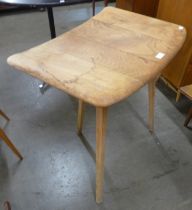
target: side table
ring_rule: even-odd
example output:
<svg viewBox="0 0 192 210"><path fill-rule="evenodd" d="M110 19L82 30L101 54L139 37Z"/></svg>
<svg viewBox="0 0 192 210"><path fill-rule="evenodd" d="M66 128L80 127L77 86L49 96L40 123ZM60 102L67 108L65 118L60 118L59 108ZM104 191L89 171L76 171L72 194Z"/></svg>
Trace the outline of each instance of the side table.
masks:
<svg viewBox="0 0 192 210"><path fill-rule="evenodd" d="M186 31L184 27L174 24L145 16L111 7L107 7L101 12L83 24L60 36L48 42L23 52L14 55L8 58L8 63L18 69L44 81L49 84L75 97L79 100L78 118L78 133L82 133L83 121L84 104L88 103L96 107L96 202L101 204L103 197L104 171L105 138L105 134L107 123L107 111L110 106L126 98L147 84L149 95L149 130L153 133L154 125L154 115L155 83L157 78L164 68L174 57L183 45L186 35Z"/></svg>

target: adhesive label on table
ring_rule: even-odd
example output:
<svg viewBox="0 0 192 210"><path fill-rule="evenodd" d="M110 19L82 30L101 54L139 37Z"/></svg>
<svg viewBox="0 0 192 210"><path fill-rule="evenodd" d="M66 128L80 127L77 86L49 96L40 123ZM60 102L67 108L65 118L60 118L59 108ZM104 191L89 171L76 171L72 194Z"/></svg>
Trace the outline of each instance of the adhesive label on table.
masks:
<svg viewBox="0 0 192 210"><path fill-rule="evenodd" d="M64 0L60 0L60 3L64 3L66 1Z"/></svg>
<svg viewBox="0 0 192 210"><path fill-rule="evenodd" d="M185 29L184 28L183 26L179 26L179 30L181 31Z"/></svg>
<svg viewBox="0 0 192 210"><path fill-rule="evenodd" d="M160 60L165 56L165 53L159 52L155 57Z"/></svg>

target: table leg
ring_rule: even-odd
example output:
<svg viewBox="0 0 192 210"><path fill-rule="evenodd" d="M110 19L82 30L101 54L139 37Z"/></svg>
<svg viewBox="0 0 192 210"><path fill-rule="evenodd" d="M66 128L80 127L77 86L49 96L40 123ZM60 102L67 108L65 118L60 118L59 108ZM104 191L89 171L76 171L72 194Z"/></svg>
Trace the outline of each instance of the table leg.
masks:
<svg viewBox="0 0 192 210"><path fill-rule="evenodd" d="M0 115L4 117L8 122L9 120L9 119L4 112L0 110Z"/></svg>
<svg viewBox="0 0 192 210"><path fill-rule="evenodd" d="M50 31L51 35L51 39L54 39L56 36L55 25L54 20L53 11L52 7L47 7L47 10L49 22Z"/></svg>
<svg viewBox="0 0 192 210"><path fill-rule="evenodd" d="M148 124L149 130L152 134L154 131L154 114L155 98L155 88L156 80L153 80L149 82L148 85L148 91L149 103L148 118Z"/></svg>
<svg viewBox="0 0 192 210"><path fill-rule="evenodd" d="M181 93L179 89L177 92L176 98L176 102L178 102L181 96Z"/></svg>
<svg viewBox="0 0 192 210"><path fill-rule="evenodd" d="M77 126L77 132L79 136L82 132L83 124L84 117L84 113L85 103L81 100L79 100L78 105L78 111Z"/></svg>
<svg viewBox="0 0 192 210"><path fill-rule="evenodd" d="M1 128L0 131L0 137L7 145L13 152L16 156L18 156L21 161L23 158L22 156L15 146L7 136Z"/></svg>
<svg viewBox="0 0 192 210"><path fill-rule="evenodd" d="M192 107L191 107L187 115L184 125L185 126L186 126L187 128L188 124L192 118Z"/></svg>
<svg viewBox="0 0 192 210"><path fill-rule="evenodd" d="M43 83L39 85L39 87L41 94L44 94L50 87L47 83L43 82Z"/></svg>
<svg viewBox="0 0 192 210"><path fill-rule="evenodd" d="M51 39L54 39L56 36L55 26L54 19L53 11L52 7L47 7L47 11L49 23L50 31ZM49 85L44 82L43 83L39 85L39 87L41 94L44 94L45 92L49 87Z"/></svg>
<svg viewBox="0 0 192 210"><path fill-rule="evenodd" d="M3 203L5 204L2 206L4 206L4 210L11 210L11 204L7 201Z"/></svg>
<svg viewBox="0 0 192 210"><path fill-rule="evenodd" d="M97 0L92 0L92 15L95 16L95 1Z"/></svg>
<svg viewBox="0 0 192 210"><path fill-rule="evenodd" d="M97 107L96 110L96 201L97 203L101 203L103 199L103 194L104 176L104 161L105 143L105 136L106 126L107 112L107 108L105 108Z"/></svg>

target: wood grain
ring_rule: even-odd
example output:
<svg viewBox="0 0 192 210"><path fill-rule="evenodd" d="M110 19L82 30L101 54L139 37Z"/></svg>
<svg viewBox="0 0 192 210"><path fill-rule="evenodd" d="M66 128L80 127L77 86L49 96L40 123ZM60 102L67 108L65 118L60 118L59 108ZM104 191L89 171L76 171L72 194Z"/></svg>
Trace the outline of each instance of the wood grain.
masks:
<svg viewBox="0 0 192 210"><path fill-rule="evenodd" d="M153 129L154 101L154 82L157 76L161 73L162 69L166 66L177 53L181 47L185 39L186 33L185 29L181 28L177 25L141 15L114 8L107 7L100 13L83 24L60 36L55 39L21 53L19 53L8 58L8 63L16 68L42 80L49 84L70 94L79 99L78 120L78 133L82 132L84 104L86 102L96 106L96 203L102 202L103 196L104 170L105 134L106 129L107 107L129 96L149 82L149 125L152 131Z"/></svg>
<svg viewBox="0 0 192 210"><path fill-rule="evenodd" d="M185 39L186 33L185 29L179 31L179 26L174 24L141 15L111 7L107 7L100 13L83 24L55 39L21 53L12 56L8 58L8 63L16 68L44 81L49 84L93 105L100 107L106 107L118 102L132 94L151 80L163 70L163 69L177 53L181 47ZM156 56L160 51L166 55L161 59L157 59Z"/></svg>

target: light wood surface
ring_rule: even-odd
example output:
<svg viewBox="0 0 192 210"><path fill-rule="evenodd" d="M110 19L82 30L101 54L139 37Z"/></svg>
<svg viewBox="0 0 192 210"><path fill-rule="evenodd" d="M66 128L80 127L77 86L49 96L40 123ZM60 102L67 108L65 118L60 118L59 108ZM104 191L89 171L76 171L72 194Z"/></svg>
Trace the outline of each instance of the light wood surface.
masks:
<svg viewBox="0 0 192 210"><path fill-rule="evenodd" d="M157 75L169 62L176 54L183 44L186 34L185 29L179 31L179 26L141 15L110 7L103 9L103 11L80 26L64 34L53 40L24 52L12 56L8 58L8 63L16 68L26 72L44 81L49 84L58 88L84 101L99 107L107 107L125 98L133 93L143 86ZM166 55L161 59L157 59L156 56L160 51Z"/></svg>
<svg viewBox="0 0 192 210"><path fill-rule="evenodd" d="M107 108L132 94L149 82L149 124L150 130L153 130L154 114L154 97L155 79L160 74L163 69L177 53L181 47L185 39L186 33L185 29L177 25L119 9L107 7L103 11L80 26L60 36L55 39L26 51L12 56L8 58L8 63L16 68L42 80L51 85L62 90L79 99L78 117L77 124L79 134L82 130L84 107L84 103L90 103L96 107L96 203L102 202L103 196L105 137Z"/></svg>

